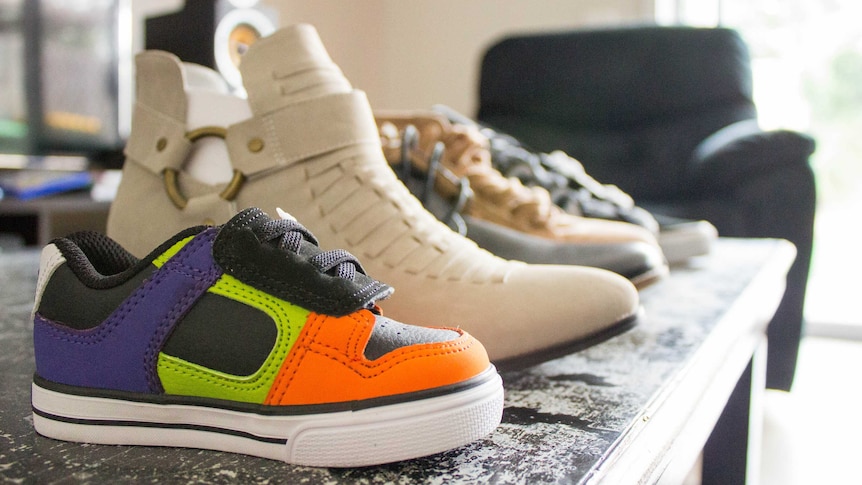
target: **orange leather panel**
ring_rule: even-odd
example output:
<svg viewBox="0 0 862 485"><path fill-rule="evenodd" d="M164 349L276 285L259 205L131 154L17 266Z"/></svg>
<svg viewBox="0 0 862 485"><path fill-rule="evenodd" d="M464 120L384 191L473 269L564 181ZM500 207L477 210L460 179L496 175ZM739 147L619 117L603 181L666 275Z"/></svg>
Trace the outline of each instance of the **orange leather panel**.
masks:
<svg viewBox="0 0 862 485"><path fill-rule="evenodd" d="M460 382L473 377L488 369L489 361L484 347L465 331L457 330L461 335L458 339L446 342L415 345L398 349L370 362L362 355L374 323L374 315L365 309L349 315L337 318L313 313L283 365L266 400L267 404L278 405L315 404L358 400L423 390Z"/></svg>

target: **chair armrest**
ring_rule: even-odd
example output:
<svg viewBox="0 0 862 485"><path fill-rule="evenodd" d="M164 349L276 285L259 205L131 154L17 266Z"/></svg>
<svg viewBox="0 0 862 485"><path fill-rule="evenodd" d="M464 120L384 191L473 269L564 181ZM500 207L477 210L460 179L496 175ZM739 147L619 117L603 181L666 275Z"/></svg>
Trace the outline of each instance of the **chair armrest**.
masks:
<svg viewBox="0 0 862 485"><path fill-rule="evenodd" d="M747 120L732 124L714 133L702 141L694 151L691 162L691 189L695 191L708 190L732 191L746 181L758 176L786 168L788 163L808 163L808 158L815 150L815 141L809 136L798 132L787 130L762 131L754 120Z"/></svg>

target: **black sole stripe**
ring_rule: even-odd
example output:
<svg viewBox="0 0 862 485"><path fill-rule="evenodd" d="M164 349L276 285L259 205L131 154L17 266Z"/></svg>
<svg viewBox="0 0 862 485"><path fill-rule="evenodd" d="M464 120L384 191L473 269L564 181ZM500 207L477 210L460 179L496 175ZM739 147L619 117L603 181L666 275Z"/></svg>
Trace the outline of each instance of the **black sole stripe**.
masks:
<svg viewBox="0 0 862 485"><path fill-rule="evenodd" d="M32 409L34 413L46 419L66 423L91 426L119 426L137 428L175 429L207 432L234 436L269 444L285 445L288 441L286 438L273 438L260 436L241 431L216 427L199 425L168 423L161 423L134 421L103 420L95 419L83 419L60 416L45 412L34 407Z"/></svg>
<svg viewBox="0 0 862 485"><path fill-rule="evenodd" d="M577 352L600 343L634 328L643 318L642 313L644 308L640 307L638 312L599 332L585 338L561 344L544 350L540 352L514 357L493 363L500 372L508 372L520 370Z"/></svg>
<svg viewBox="0 0 862 485"><path fill-rule="evenodd" d="M296 416L342 412L354 412L372 408L419 401L462 392L482 385L496 378L498 370L492 365L481 374L463 382L426 390L363 400L323 404L279 406L263 405L207 398L173 395L160 395L140 394L91 388L85 388L54 383L34 374L33 382L43 389L69 395L162 405L182 405L241 412L265 416Z"/></svg>

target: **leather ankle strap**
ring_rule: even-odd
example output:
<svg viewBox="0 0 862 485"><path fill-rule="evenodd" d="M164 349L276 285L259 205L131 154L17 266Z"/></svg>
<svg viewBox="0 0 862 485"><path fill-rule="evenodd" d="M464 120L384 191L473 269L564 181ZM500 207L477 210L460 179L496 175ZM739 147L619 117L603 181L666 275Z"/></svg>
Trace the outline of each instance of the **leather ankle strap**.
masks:
<svg viewBox="0 0 862 485"><path fill-rule="evenodd" d="M301 160L317 156L358 143L379 143L379 138L364 92L353 91L324 96L295 104L227 127L225 139L233 168L249 178L276 168L289 166ZM133 134L124 150L127 158L140 164L153 174L160 175L167 169L181 171L192 148L184 123L142 104L137 104L133 119Z"/></svg>

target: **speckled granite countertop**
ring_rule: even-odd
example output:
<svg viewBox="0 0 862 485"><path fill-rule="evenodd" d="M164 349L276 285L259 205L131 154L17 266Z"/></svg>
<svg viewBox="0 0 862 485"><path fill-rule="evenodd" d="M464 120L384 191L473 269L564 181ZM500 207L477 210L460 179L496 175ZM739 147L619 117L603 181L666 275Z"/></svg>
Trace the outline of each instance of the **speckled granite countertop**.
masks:
<svg viewBox="0 0 862 485"><path fill-rule="evenodd" d="M589 349L524 370L503 373L507 395L502 425L490 436L465 447L422 459L382 466L356 469L319 469L294 466L259 458L204 450L91 445L61 442L36 435L32 427L29 386L34 368L30 317L39 254L33 250L0 254L0 481L15 483L379 483L571 483L595 481L613 475L622 467L632 476L654 476L669 452L676 427L685 428L699 402L722 373L730 373L734 383L757 344L781 294L783 277L793 258L792 247L781 240L719 240L710 256L692 261L688 266L673 268L670 277L640 293L646 315L636 328Z"/></svg>

